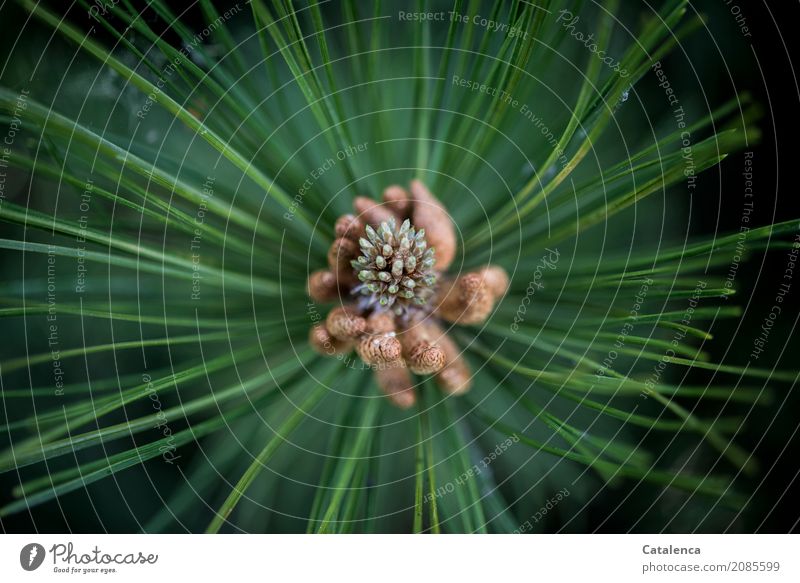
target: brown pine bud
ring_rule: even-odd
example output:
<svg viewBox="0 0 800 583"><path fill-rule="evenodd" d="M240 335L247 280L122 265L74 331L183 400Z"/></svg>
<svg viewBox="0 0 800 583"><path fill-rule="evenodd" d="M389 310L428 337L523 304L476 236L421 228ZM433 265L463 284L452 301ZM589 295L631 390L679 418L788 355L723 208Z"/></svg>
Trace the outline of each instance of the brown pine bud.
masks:
<svg viewBox="0 0 800 583"><path fill-rule="evenodd" d="M509 278L505 270L499 266L487 265L482 268L479 272L482 276L487 287L495 299L501 298L507 291L509 284Z"/></svg>
<svg viewBox="0 0 800 583"><path fill-rule="evenodd" d="M457 244L455 229L452 221L446 210L439 200L435 197L421 181L415 180L410 183L410 192L413 205L411 217L412 224L418 229L424 229L427 242L429 246L435 249L436 269L444 272L450 265L455 257Z"/></svg>
<svg viewBox="0 0 800 583"><path fill-rule="evenodd" d="M331 356L348 352L352 349L352 341L340 340L332 336L323 324L317 324L311 328L309 335L309 343L313 350L322 355Z"/></svg>
<svg viewBox="0 0 800 583"><path fill-rule="evenodd" d="M436 334L437 344L444 351L446 362L444 368L434 375L435 380L441 389L447 394L458 395L466 393L471 388L471 372L457 344L435 323L430 323L428 327L431 334Z"/></svg>
<svg viewBox="0 0 800 583"><path fill-rule="evenodd" d="M413 322L403 330L399 337L403 350L403 356L410 370L416 374L431 374L441 370L445 363L445 355L442 349L438 346L436 341L438 334L437 330L431 327L433 323L432 318L428 317Z"/></svg>
<svg viewBox="0 0 800 583"><path fill-rule="evenodd" d="M452 395L461 395L469 391L471 387L471 372L463 357L460 356L451 362L435 375L435 379L439 387L446 393Z"/></svg>
<svg viewBox="0 0 800 583"><path fill-rule="evenodd" d="M385 367L380 367L375 371L376 379L380 388L390 400L395 405L402 409L407 409L415 404L416 398L413 389L412 380L407 369L402 366L387 366Z"/></svg>
<svg viewBox="0 0 800 583"><path fill-rule="evenodd" d="M388 363L394 363L400 359L402 351L400 343L393 333L373 335L366 334L361 336L356 343L355 347L358 354L365 363L369 365L382 365Z"/></svg>
<svg viewBox="0 0 800 583"><path fill-rule="evenodd" d="M370 225L375 228L379 227L381 223L390 221L391 218L395 220L398 218L391 210L388 205L379 203L372 199L367 197L355 197L353 205L358 217L362 222Z"/></svg>
<svg viewBox="0 0 800 583"><path fill-rule="evenodd" d="M406 361L410 370L416 374L424 375L436 373L442 369L446 363L446 357L441 347L425 342L418 344L409 351Z"/></svg>
<svg viewBox="0 0 800 583"><path fill-rule="evenodd" d="M347 340L354 339L363 334L366 328L366 320L360 316L351 308L344 306L340 306L333 309L328 315L326 321L326 325L327 329L331 335L340 340Z"/></svg>
<svg viewBox="0 0 800 583"><path fill-rule="evenodd" d="M396 331L396 327L394 315L390 312L373 312L367 319L367 332L370 334L383 334Z"/></svg>
<svg viewBox="0 0 800 583"><path fill-rule="evenodd" d="M357 280L351 264L351 261L357 257L359 250L358 244L350 239L341 237L334 240L328 252L328 263L332 272L335 274L339 286L346 287L354 284Z"/></svg>
<svg viewBox="0 0 800 583"><path fill-rule="evenodd" d="M408 192L398 185L393 185L386 188L383 193L383 201L390 210L402 219L407 218L411 210L411 201Z"/></svg>
<svg viewBox="0 0 800 583"><path fill-rule="evenodd" d="M307 287L308 295L314 300L320 302L328 302L336 299L339 295L336 276L330 270L319 270L312 273L308 278Z"/></svg>
<svg viewBox="0 0 800 583"><path fill-rule="evenodd" d="M440 290L439 302L436 313L446 320L461 324L474 324L484 322L494 307L494 298L480 273L469 273L452 280L444 282Z"/></svg>
<svg viewBox="0 0 800 583"><path fill-rule="evenodd" d="M356 242L347 238L341 237L335 239L328 252L328 262L331 269L335 271L341 266L353 271L350 262L357 256L359 249Z"/></svg>
<svg viewBox="0 0 800 583"><path fill-rule="evenodd" d="M335 224L335 233L337 238L346 238L357 242L364 232L364 225L360 219L351 214L345 214L338 218Z"/></svg>

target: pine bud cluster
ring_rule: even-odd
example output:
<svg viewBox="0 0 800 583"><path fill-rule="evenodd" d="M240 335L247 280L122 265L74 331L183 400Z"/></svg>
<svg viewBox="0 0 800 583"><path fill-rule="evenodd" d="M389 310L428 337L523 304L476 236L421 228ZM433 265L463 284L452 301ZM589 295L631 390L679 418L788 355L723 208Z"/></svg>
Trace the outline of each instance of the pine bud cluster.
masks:
<svg viewBox="0 0 800 583"><path fill-rule="evenodd" d="M411 374L432 375L442 390L449 394L462 394L471 387L471 371L459 347L447 334L443 325L474 324L485 321L507 289L509 281L504 269L496 266L486 266L480 270L451 277L446 272L457 253L455 228L445 208L423 183L417 180L412 182L408 191L399 186L391 186L384 191L382 204L364 196L354 200L354 214L342 215L334 226L336 237L328 253L328 269L311 273L308 282L308 294L317 302L339 301L343 303L330 311L324 324L314 325L309 336L310 345L318 352L326 355L343 354L354 350L363 362L373 368L379 386L394 405L407 409L417 401Z"/></svg>

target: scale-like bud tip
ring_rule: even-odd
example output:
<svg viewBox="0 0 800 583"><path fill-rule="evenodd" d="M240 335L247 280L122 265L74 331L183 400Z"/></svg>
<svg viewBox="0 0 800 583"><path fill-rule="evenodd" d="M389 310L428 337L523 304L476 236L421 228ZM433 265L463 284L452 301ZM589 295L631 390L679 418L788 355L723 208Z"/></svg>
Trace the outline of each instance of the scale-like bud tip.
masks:
<svg viewBox="0 0 800 583"><path fill-rule="evenodd" d="M360 337L356 345L356 350L361 359L366 363L370 365L379 365L398 361L401 357L402 348L399 341L393 333L372 335L368 333Z"/></svg>
<svg viewBox="0 0 800 583"><path fill-rule="evenodd" d="M365 319L347 307L340 306L331 310L326 320L326 327L330 334L336 338L342 340L353 339L364 333L366 327L366 323Z"/></svg>

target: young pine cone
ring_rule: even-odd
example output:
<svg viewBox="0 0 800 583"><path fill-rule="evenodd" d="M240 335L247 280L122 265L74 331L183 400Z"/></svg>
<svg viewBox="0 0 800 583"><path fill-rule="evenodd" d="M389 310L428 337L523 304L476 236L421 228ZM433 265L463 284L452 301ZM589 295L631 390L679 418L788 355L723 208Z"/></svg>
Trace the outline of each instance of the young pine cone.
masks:
<svg viewBox="0 0 800 583"><path fill-rule="evenodd" d="M356 351L361 359L368 365L383 365L389 363L394 363L400 360L402 352L400 343L393 333L375 335L367 334L360 337L355 345Z"/></svg>
<svg viewBox="0 0 800 583"><path fill-rule="evenodd" d="M364 333L366 329L366 320L355 311L349 307L341 306L331 310L326 319L326 327L329 333L334 337L340 340L352 340L358 337Z"/></svg>
<svg viewBox="0 0 800 583"><path fill-rule="evenodd" d="M465 324L474 324L484 322L494 307L494 296L481 273L468 273L454 280L444 282L440 290L440 299L437 308L437 313L444 319L454 323Z"/></svg>
<svg viewBox="0 0 800 583"><path fill-rule="evenodd" d="M438 334L431 329L432 317L415 319L400 335L400 341L403 348L403 355L410 370L416 374L424 375L434 373L442 369L446 363L446 356L442 348L438 346L437 341Z"/></svg>
<svg viewBox="0 0 800 583"><path fill-rule="evenodd" d="M312 348L320 354L331 356L349 352L352 348L352 341L348 340L340 340L331 335L323 323L313 326L310 331L309 338L309 342Z"/></svg>
<svg viewBox="0 0 800 583"><path fill-rule="evenodd" d="M413 383L410 375L407 369L401 366L387 366L378 368L375 373L378 384L381 389L393 404L402 409L407 409L415 404L416 398L413 389Z"/></svg>

